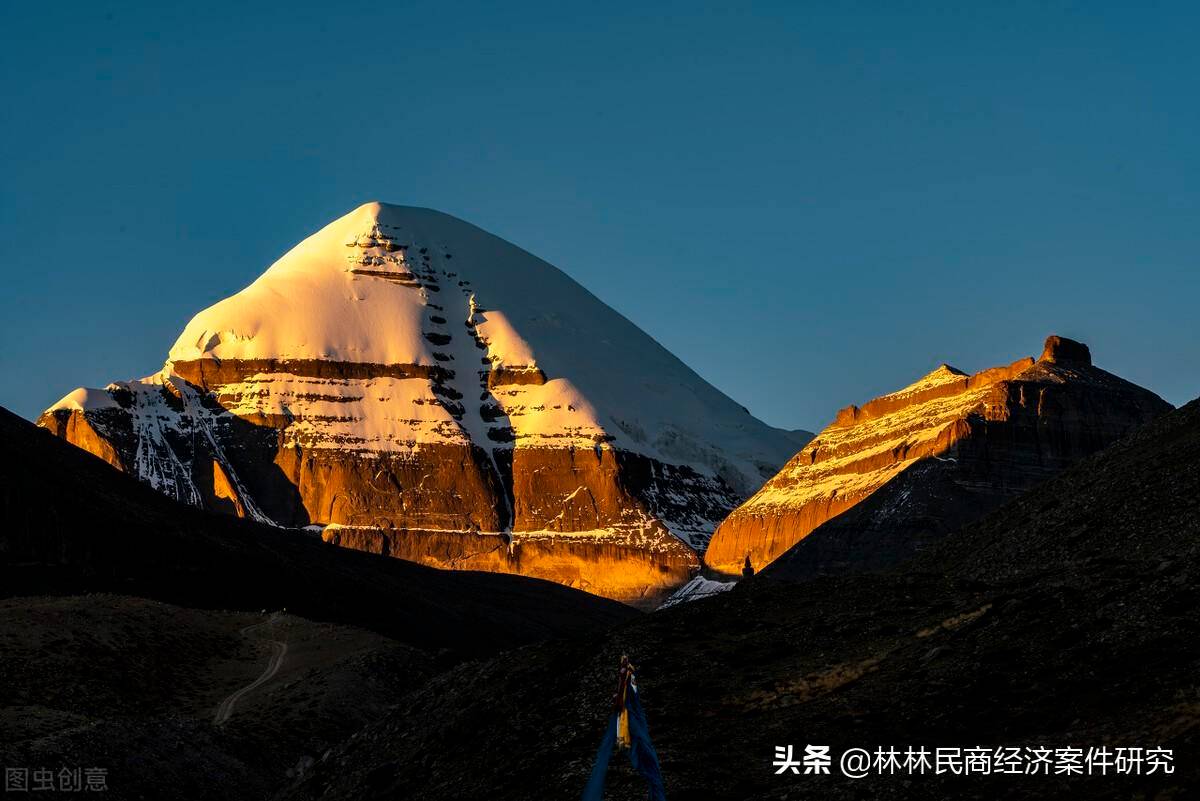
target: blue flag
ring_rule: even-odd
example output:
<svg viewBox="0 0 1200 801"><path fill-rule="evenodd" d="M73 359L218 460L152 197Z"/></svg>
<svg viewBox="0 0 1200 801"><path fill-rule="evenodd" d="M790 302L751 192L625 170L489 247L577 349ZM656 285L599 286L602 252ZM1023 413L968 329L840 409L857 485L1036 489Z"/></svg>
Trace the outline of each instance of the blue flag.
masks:
<svg viewBox="0 0 1200 801"><path fill-rule="evenodd" d="M657 754L650 739L645 714L635 682L631 681L630 686L631 692L627 694L626 704L629 716L630 746L630 758L634 768L647 780L649 801L665 801L665 791Z"/></svg>
<svg viewBox="0 0 1200 801"><path fill-rule="evenodd" d="M605 776L616 741L617 721L617 713L609 716L609 722L604 736L600 745L592 771L582 797L584 801L602 801Z"/></svg>
<svg viewBox="0 0 1200 801"><path fill-rule="evenodd" d="M657 755L649 736L645 713L640 700L632 665L623 656L619 676L617 693L614 697L614 710L611 715L590 776L582 797L584 801L602 801L605 776L615 746L628 747L632 766L647 780L649 801L666 801L664 785Z"/></svg>

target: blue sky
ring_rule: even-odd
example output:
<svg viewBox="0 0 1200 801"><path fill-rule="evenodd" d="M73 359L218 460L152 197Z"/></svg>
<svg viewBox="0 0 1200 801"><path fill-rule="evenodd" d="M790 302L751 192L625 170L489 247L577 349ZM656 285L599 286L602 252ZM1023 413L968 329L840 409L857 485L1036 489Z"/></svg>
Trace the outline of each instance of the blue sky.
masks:
<svg viewBox="0 0 1200 801"><path fill-rule="evenodd" d="M153 373L191 314L246 285L297 240L368 199L435 207L472 221L555 263L659 340L710 381L775 426L819 428L842 406L899 387L944 361L969 371L1038 353L1048 332L1086 340L1099 364L1181 404L1200 393L1200 102L1200 12L1194 4L1004 3L673 4L212 4L6 4L0 20L0 256L7 288L1 295L0 403L30 418L72 388Z"/></svg>

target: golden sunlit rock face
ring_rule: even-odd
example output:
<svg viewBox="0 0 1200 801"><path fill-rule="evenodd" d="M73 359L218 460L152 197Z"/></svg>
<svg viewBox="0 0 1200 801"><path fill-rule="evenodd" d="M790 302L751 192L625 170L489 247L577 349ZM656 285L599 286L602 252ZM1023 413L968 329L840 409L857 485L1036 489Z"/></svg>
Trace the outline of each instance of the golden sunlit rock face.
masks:
<svg viewBox="0 0 1200 801"><path fill-rule="evenodd" d="M775 471L805 438L768 427L696 375L657 343L555 268L476 227L437 212L369 203L336 220L295 247L246 288L197 314L179 336L159 374L97 390L77 389L45 412L39 424L184 503L291 528L321 529L328 542L447 568L511 572L548 579L632 603L651 604L699 570L699 554L718 522Z"/></svg>
<svg viewBox="0 0 1200 801"><path fill-rule="evenodd" d="M442 568L516 573L561 583L635 605L652 607L695 574L701 564L697 552L662 524L658 515L672 508L654 497L668 484L682 514L699 510L718 518L723 507L714 504L710 484L695 472L603 445L585 448L509 447L490 454L469 443L427 443L414 453L365 453L358 449L279 447L288 427L301 421L261 415L249 420L228 413L172 427L158 442L138 441L135 418L143 418L162 398L228 396L233 389L217 384L198 388L175 376L169 380L174 391L157 389L128 409L107 409L91 413L112 440L99 436L83 409L55 410L44 414L39 424L121 469L148 457L186 471L187 485L191 502L215 512L265 519L291 527L321 525L326 542ZM716 501L731 509L737 499L727 490Z"/></svg>
<svg viewBox="0 0 1200 801"><path fill-rule="evenodd" d="M720 524L705 555L705 563L716 573L739 574L747 558L757 570L767 566L821 526L852 509L917 465L941 466L938 480L956 484L986 501L1012 495L1035 484L1170 408L1157 396L1093 366L1086 345L1052 335L1037 362L1031 358L968 375L944 364L908 387L859 406L846 407L769 482ZM878 512L883 525L897 529L914 524L905 517L918 507L910 496L922 488L906 486L889 507ZM890 545L859 540L854 545L866 562L870 549ZM935 508L933 513L963 519L971 510ZM843 552L829 558L852 563L857 555ZM837 552L836 544L822 543L827 552Z"/></svg>
<svg viewBox="0 0 1200 801"><path fill-rule="evenodd" d="M415 561L437 568L512 573L544 579L645 608L652 608L694 574L700 564L695 552L664 531L654 538L654 548L647 542L634 545L617 542L601 542L585 535L577 538L515 533L510 537L495 534L329 526L323 531L323 539L332 544Z"/></svg>
<svg viewBox="0 0 1200 801"><path fill-rule="evenodd" d="M212 464L213 473L212 478L212 504L218 508L223 501L229 505L226 511L239 517L246 517L246 511L236 490L219 462L214 460Z"/></svg>
<svg viewBox="0 0 1200 801"><path fill-rule="evenodd" d="M120 470L124 469L123 462L116 449L105 437L98 433L84 414L61 414L45 415L38 421L40 425L49 430L55 435L71 442L78 447L100 458Z"/></svg>

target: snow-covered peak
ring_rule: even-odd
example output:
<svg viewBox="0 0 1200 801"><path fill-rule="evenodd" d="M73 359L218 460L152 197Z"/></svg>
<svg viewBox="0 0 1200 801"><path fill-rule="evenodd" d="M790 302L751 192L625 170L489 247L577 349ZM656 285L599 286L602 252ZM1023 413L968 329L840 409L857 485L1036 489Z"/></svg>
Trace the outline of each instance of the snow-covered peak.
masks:
<svg viewBox="0 0 1200 801"><path fill-rule="evenodd" d="M455 217L429 209L368 202L322 228L291 249L245 289L195 315L170 351L167 372L184 362L209 359L244 361L272 371L282 362L309 361L451 369L463 380L480 371L481 355L467 336L476 338L484 365L542 376L545 384L528 391L527 413L515 425L517 436L598 438L668 462L705 465L743 492L751 491L796 448L794 439L759 422L737 403L715 389L646 334L555 267L516 246Z"/></svg>
<svg viewBox="0 0 1200 801"><path fill-rule="evenodd" d="M195 315L168 354L171 362L211 357L222 359L310 359L385 364L430 364L434 361L421 337L418 322L426 307L421 297L401 286L358 280L363 276L392 277L396 281L417 281L409 267L409 250L416 240L416 221L445 217L434 212L369 203L332 222L291 249L247 288ZM422 247L440 262L445 259L446 250L432 243L413 248L413 256ZM441 239L425 226L423 239Z"/></svg>

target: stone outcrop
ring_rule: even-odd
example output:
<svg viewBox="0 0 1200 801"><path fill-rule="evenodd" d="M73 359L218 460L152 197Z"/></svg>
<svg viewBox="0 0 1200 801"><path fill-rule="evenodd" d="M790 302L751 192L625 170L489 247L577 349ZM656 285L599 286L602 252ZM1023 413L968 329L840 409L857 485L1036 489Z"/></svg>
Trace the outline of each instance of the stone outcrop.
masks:
<svg viewBox="0 0 1200 801"><path fill-rule="evenodd" d="M472 226L432 211L368 204L326 227L293 249L248 288L196 315L180 336L160 374L98 390L76 390L43 414L39 424L184 503L293 528L322 528L328 541L442 567L521 573L550 579L634 603L652 604L692 576L715 524L774 472L806 437L769 428L697 376L655 342L555 268Z"/></svg>
<svg viewBox="0 0 1200 801"><path fill-rule="evenodd" d="M85 414L75 414L65 411L60 411L55 413L43 415L38 423L56 435L71 442L81 449L98 457L119 470L124 470L124 462L118 452L114 442L108 438L112 436L107 430L103 435L97 431L95 417L89 419Z"/></svg>
<svg viewBox="0 0 1200 801"><path fill-rule="evenodd" d="M720 524L705 555L705 564L718 573L737 575L746 558L772 575L798 578L881 567L901 560L1171 408L1154 394L1092 365L1087 345L1051 335L1039 360L1029 359L967 375L944 364L906 389L844 410L757 493Z"/></svg>

